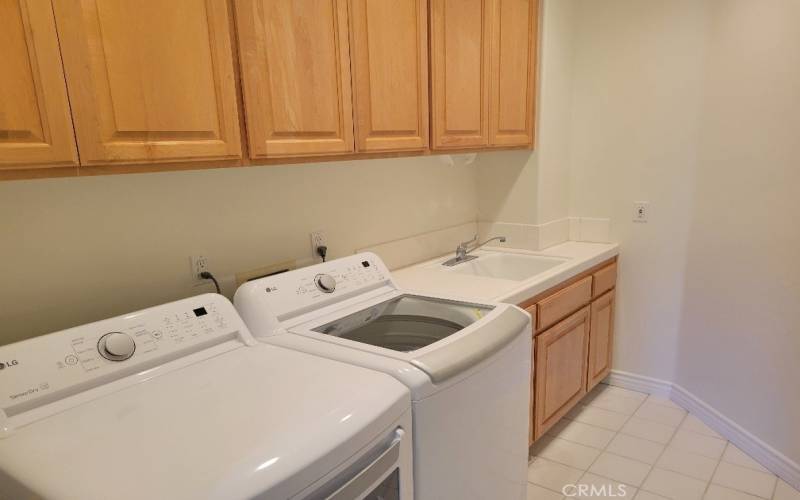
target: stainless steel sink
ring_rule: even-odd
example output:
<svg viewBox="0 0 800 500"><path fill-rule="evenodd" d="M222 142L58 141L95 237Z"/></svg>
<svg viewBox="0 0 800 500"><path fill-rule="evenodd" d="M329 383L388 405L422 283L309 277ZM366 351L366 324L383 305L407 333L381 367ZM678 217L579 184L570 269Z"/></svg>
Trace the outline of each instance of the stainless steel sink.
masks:
<svg viewBox="0 0 800 500"><path fill-rule="evenodd" d="M498 252L493 252L481 256L476 259L456 265L450 268L450 272L462 274L518 281L523 281L533 276L566 262L567 258L518 254Z"/></svg>

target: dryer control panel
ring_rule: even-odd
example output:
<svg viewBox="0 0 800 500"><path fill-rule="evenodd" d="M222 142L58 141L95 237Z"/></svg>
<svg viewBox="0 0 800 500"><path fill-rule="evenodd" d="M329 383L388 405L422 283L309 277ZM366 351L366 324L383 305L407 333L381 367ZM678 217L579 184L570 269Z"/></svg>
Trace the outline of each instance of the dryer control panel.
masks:
<svg viewBox="0 0 800 500"><path fill-rule="evenodd" d="M222 295L206 294L152 308L0 347L0 407L8 417L130 374L144 371L219 343L239 337L245 342L252 338L230 302Z"/></svg>
<svg viewBox="0 0 800 500"><path fill-rule="evenodd" d="M268 314L275 318L276 322L289 316L303 313L382 286L394 286L389 270L377 255L367 252L252 281L242 285L236 293L235 301L239 310L243 314L256 308L259 315Z"/></svg>

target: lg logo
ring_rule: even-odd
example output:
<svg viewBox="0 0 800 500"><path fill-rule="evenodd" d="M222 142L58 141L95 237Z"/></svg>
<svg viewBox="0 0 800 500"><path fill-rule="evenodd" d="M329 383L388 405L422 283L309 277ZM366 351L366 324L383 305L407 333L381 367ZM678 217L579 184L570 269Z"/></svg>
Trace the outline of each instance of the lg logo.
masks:
<svg viewBox="0 0 800 500"><path fill-rule="evenodd" d="M10 360L12 361L4 362L0 362L0 370L11 367L16 366L19 364L17 360Z"/></svg>

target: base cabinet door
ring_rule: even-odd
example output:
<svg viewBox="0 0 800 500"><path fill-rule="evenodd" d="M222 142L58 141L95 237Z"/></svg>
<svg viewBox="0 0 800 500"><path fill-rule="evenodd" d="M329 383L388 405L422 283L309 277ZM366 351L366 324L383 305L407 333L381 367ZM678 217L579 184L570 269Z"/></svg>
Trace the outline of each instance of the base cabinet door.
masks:
<svg viewBox="0 0 800 500"><path fill-rule="evenodd" d="M355 150L353 128L348 8L347 0L236 0L236 8L239 32L239 49L242 71L242 84L251 158L270 158L351 153Z"/></svg>
<svg viewBox="0 0 800 500"><path fill-rule="evenodd" d="M534 439L538 439L573 407L587 392L586 380L590 322L590 307L585 307L537 336L535 340L535 400Z"/></svg>
<svg viewBox="0 0 800 500"><path fill-rule="evenodd" d="M232 52L231 21L226 3L212 0L139 0L135 1L55 0L54 4L68 91L72 107L81 165L229 159L239 158L242 154Z"/></svg>
<svg viewBox="0 0 800 500"><path fill-rule="evenodd" d="M58 40L51 2L47 0L5 0L0 2L0 50L2 54L2 70L0 74L0 171L36 167L75 166L77 161L70 111L61 63Z"/></svg>
<svg viewBox="0 0 800 500"><path fill-rule="evenodd" d="M594 300L591 304L591 322L589 342L588 368L587 379L587 390L591 390L608 375L611 369L612 359L615 301L615 294L613 290Z"/></svg>

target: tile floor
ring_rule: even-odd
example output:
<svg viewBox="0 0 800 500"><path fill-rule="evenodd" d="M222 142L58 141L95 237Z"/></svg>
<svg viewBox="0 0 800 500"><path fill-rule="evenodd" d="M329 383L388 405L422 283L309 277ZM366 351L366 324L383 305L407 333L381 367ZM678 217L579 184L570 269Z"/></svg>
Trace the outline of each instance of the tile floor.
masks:
<svg viewBox="0 0 800 500"><path fill-rule="evenodd" d="M528 472L528 500L559 500L567 498L624 498L640 500L757 500L761 499L800 500L800 493L768 471L701 421L667 399L601 384L535 444Z"/></svg>

